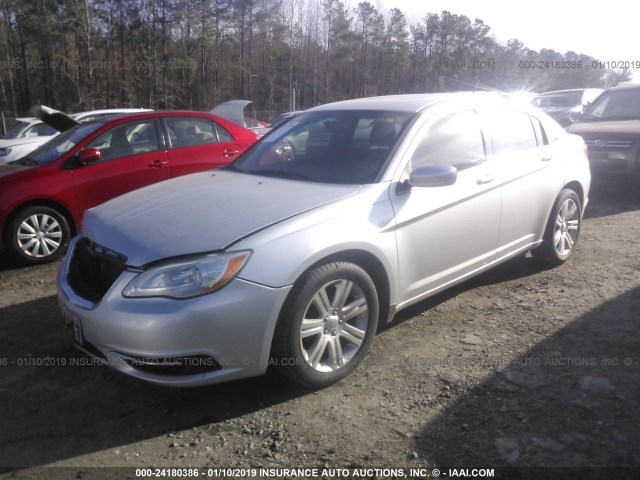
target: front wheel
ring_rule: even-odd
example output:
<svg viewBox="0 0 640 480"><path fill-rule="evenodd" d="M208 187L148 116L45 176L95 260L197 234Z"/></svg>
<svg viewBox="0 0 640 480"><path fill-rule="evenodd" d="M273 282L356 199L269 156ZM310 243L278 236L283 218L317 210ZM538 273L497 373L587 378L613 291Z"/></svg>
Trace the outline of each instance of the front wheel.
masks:
<svg viewBox="0 0 640 480"><path fill-rule="evenodd" d="M38 264L51 261L60 257L65 251L70 239L70 228L64 215L52 208L45 206L34 206L25 208L17 213L8 224L5 240L8 252L21 261L33 264Z"/></svg>
<svg viewBox="0 0 640 480"><path fill-rule="evenodd" d="M284 306L276 329L272 351L272 360L280 372L298 383L311 388L322 388L338 382L355 369L367 351L376 332L379 314L378 298L375 286L367 273L359 266L346 262L336 262L319 267L305 274L292 290Z"/></svg>
<svg viewBox="0 0 640 480"><path fill-rule="evenodd" d="M566 189L561 191L555 203L547 223L543 239L541 246L532 251L532 256L548 264L555 265L561 264L568 260L574 252L579 236L581 224L581 206L579 196L572 190Z"/></svg>

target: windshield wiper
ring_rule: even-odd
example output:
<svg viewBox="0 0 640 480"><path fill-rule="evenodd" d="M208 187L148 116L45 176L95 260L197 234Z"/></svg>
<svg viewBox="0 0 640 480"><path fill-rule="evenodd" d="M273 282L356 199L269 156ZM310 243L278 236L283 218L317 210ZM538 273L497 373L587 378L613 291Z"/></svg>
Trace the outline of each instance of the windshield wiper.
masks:
<svg viewBox="0 0 640 480"><path fill-rule="evenodd" d="M271 170L267 169L265 170L256 170L243 173L249 173L255 175L267 176L272 177L288 179L311 180L309 176L302 174L288 171L278 170L273 169Z"/></svg>
<svg viewBox="0 0 640 480"><path fill-rule="evenodd" d="M35 159L28 157L23 157L23 158L9 162L7 163L15 165L34 166L36 167L40 165L39 164Z"/></svg>

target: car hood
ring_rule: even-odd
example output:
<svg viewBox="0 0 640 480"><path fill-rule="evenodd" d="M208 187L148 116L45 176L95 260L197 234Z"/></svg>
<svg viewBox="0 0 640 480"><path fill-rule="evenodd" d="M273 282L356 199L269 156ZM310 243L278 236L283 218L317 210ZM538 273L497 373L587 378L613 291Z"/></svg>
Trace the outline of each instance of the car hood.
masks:
<svg viewBox="0 0 640 480"><path fill-rule="evenodd" d="M618 120L620 121L590 122L581 122L570 125L566 130L570 133L581 135L598 134L610 134L624 136L635 136L640 135L640 120Z"/></svg>
<svg viewBox="0 0 640 480"><path fill-rule="evenodd" d="M26 177L36 172L36 167L30 166L19 165L9 164L0 164L0 184Z"/></svg>
<svg viewBox="0 0 640 480"><path fill-rule="evenodd" d="M51 136L43 136L25 137L21 138L13 139L0 140L0 148L10 148L23 145L33 144L38 145L43 144L55 136L55 135Z"/></svg>
<svg viewBox="0 0 640 480"><path fill-rule="evenodd" d="M190 175L159 183L124 195L87 211L83 223L84 233L93 241L127 257L127 265L142 266L161 259L193 254L224 250L237 241L265 228L299 214L356 193L361 187L356 185L326 185L264 177L219 170Z"/></svg>

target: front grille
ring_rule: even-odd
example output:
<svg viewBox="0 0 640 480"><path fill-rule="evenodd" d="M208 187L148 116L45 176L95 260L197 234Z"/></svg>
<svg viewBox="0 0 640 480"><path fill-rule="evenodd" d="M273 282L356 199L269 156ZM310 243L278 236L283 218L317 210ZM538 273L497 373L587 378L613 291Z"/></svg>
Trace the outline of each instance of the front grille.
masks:
<svg viewBox="0 0 640 480"><path fill-rule="evenodd" d="M585 140L586 145L590 148L601 149L629 149L634 141L618 140L599 140L595 139L593 140Z"/></svg>
<svg viewBox="0 0 640 480"><path fill-rule="evenodd" d="M90 241L85 237L78 241L69 265L68 280L70 286L77 295L95 304L99 302L124 270L126 266L126 257L123 256Z"/></svg>

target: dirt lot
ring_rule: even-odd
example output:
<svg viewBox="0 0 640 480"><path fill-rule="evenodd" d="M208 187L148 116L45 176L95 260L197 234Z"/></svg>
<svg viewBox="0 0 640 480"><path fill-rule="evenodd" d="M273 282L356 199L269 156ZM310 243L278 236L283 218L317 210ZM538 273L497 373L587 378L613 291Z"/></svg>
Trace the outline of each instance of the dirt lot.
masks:
<svg viewBox="0 0 640 480"><path fill-rule="evenodd" d="M430 469L524 467L633 467L623 471L603 470L600 478L628 478L640 468L640 193L638 183L598 182L594 185L578 252L568 264L552 270L539 269L529 258L520 258L400 314L391 327L380 332L364 365L342 383L322 391L308 392L274 376L182 391L151 386L98 366L69 366L71 358L82 358L72 347L57 309L55 294L56 264L23 270L0 260L0 473L9 478L83 478L135 478L134 467L421 467ZM132 467L128 470L95 471L90 466ZM58 470L34 468L44 466L72 467ZM565 478L556 471L552 478Z"/></svg>

